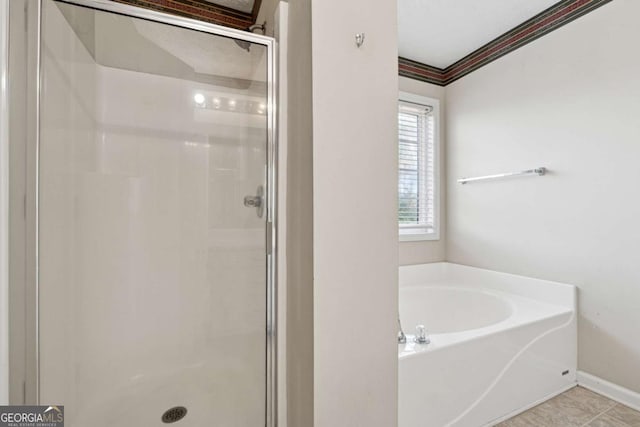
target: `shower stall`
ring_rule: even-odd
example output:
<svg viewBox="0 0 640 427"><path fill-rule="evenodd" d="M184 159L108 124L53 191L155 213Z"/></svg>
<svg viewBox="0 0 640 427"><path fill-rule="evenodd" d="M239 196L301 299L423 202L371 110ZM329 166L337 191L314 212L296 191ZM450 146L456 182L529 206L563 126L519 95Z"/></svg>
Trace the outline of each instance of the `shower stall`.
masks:
<svg viewBox="0 0 640 427"><path fill-rule="evenodd" d="M222 426L238 427L275 426L275 197L275 155L276 145L274 44L271 38L104 0L29 0L13 3L30 23L26 28L12 28L12 34L23 32L24 53L9 75L24 87L23 99L11 98L25 126L11 135L26 142L12 146L12 163L24 165L11 190L16 198L24 192L24 218L19 218L25 243L13 235L11 250L25 254L13 257L11 355L11 400L16 404L64 405L67 427L149 427L175 423L183 427Z"/></svg>

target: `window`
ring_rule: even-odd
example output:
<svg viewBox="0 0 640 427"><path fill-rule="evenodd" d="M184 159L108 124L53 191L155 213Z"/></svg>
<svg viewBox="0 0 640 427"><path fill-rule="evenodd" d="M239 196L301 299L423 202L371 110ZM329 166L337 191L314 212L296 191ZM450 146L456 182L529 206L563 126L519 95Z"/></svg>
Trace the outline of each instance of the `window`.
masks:
<svg viewBox="0 0 640 427"><path fill-rule="evenodd" d="M400 240L439 240L438 207L438 181L437 177L438 159L438 147L439 101L411 94L401 93L399 103L398 124L399 134L398 138L399 160L398 201L398 216Z"/></svg>

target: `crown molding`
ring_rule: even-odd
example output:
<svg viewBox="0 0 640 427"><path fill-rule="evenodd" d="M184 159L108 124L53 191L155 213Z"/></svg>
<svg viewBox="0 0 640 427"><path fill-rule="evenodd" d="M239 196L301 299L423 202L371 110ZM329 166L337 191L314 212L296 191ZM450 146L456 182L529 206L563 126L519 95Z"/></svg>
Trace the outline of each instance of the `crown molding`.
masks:
<svg viewBox="0 0 640 427"><path fill-rule="evenodd" d="M247 13L226 7L217 5L204 0L111 0L117 2L181 16L238 29L246 30L255 23L260 8L261 0L256 0L253 9L251 13Z"/></svg>
<svg viewBox="0 0 640 427"><path fill-rule="evenodd" d="M539 14L512 29L444 69L435 67L405 58L399 58L399 74L402 76L430 83L441 86L445 86L521 47L608 3L613 0L562 0Z"/></svg>

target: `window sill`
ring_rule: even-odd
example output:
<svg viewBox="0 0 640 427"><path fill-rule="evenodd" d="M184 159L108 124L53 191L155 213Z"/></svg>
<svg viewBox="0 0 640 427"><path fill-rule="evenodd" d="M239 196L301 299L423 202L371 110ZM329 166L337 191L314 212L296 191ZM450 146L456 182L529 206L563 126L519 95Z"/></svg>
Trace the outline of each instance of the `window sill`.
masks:
<svg viewBox="0 0 640 427"><path fill-rule="evenodd" d="M399 232L399 242L424 241L436 241L440 240L438 233L405 233Z"/></svg>

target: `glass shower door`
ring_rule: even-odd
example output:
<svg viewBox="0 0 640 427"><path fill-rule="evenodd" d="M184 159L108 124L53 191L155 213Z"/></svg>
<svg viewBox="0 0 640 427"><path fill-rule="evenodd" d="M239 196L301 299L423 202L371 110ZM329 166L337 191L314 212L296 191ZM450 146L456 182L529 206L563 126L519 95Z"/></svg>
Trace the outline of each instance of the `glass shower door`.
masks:
<svg viewBox="0 0 640 427"><path fill-rule="evenodd" d="M64 404L67 427L152 427L175 421L177 426L257 427L266 425L268 402L269 255L267 251L269 150L269 46L139 18L51 0L42 1L39 166L39 395L41 404Z"/></svg>

